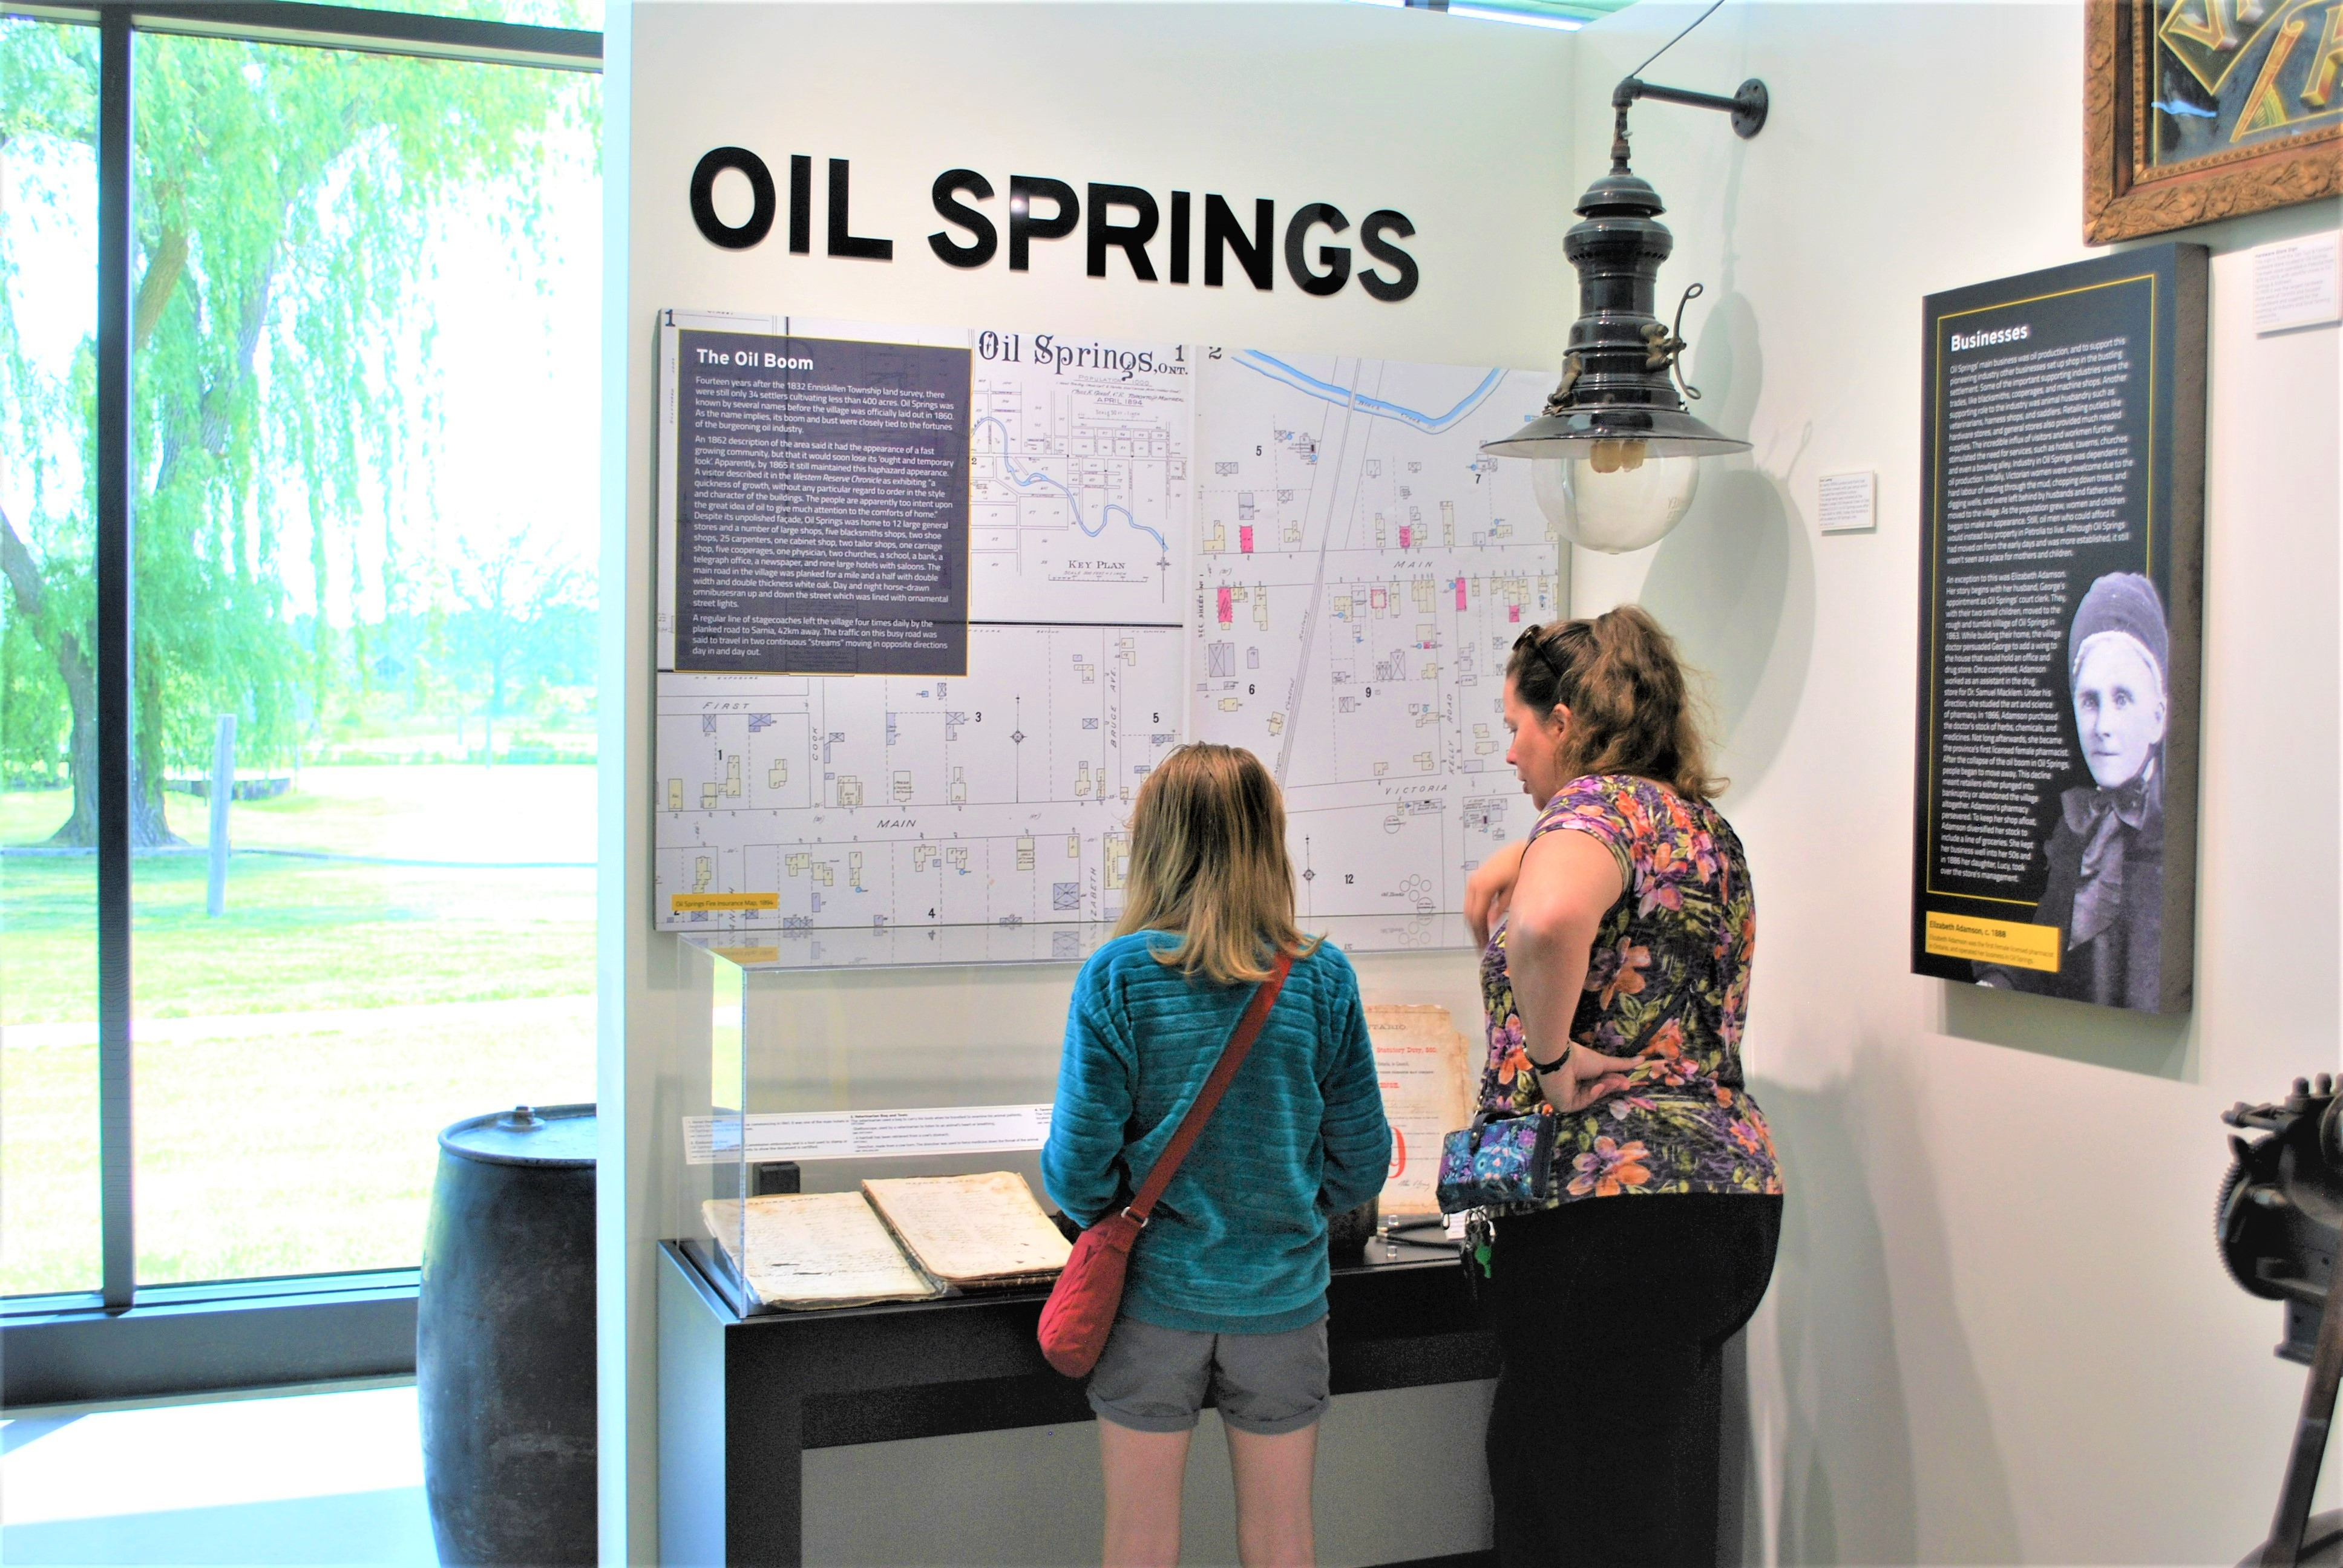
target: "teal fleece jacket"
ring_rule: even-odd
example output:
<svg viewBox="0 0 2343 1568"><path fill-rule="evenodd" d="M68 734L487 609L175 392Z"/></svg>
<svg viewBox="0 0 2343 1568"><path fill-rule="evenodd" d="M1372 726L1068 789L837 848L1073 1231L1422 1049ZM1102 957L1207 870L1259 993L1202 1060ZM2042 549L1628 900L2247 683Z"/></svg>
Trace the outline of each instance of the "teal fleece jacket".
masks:
<svg viewBox="0 0 2343 1568"><path fill-rule="evenodd" d="M1382 1189L1392 1149L1357 981L1348 960L1323 941L1294 966L1252 1050L1132 1249L1122 1312L1160 1327L1212 1332L1273 1333L1308 1325L1326 1312L1326 1215L1360 1205ZM1151 955L1178 937L1149 930L1111 940L1087 961L1074 986L1049 1137L1040 1158L1045 1189L1071 1217L1086 1227L1130 1201L1201 1090L1254 988L1193 982Z"/></svg>

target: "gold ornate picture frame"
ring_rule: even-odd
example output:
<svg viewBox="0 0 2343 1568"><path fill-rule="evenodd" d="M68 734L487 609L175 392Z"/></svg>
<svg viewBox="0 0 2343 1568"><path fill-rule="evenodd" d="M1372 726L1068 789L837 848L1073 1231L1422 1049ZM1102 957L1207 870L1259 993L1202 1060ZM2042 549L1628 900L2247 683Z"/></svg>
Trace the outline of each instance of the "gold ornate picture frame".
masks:
<svg viewBox="0 0 2343 1568"><path fill-rule="evenodd" d="M2086 0L2085 238L2094 244L2147 236L2343 193L2343 0Z"/></svg>

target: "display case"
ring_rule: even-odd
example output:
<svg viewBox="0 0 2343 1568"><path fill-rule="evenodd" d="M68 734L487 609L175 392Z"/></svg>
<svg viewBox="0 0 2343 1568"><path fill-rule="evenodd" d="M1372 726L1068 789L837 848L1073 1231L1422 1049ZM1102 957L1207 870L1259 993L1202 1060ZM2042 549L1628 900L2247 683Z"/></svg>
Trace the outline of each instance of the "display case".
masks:
<svg viewBox="0 0 2343 1568"><path fill-rule="evenodd" d="M704 1098L696 1065L681 1084L685 1102L661 1131L673 1142L671 1238L743 1317L780 1310L919 1299L917 1253L910 1271L890 1280L881 1234L847 1198L913 1179L1015 1176L1044 1214L1055 1211L1041 1186L1038 1153L1047 1135L1074 965L1113 934L1103 923L1040 927L948 928L902 932L789 934L773 939L725 931L684 937L680 950L697 972L686 993L706 996L706 1070ZM1352 952L1428 945L1438 929L1412 911L1394 920L1352 919L1327 934ZM946 1280L938 1295L1046 1277L1053 1264L1035 1249L1022 1275L1008 1268ZM759 1202L789 1195L838 1194L837 1205ZM981 1217L987 1225L1013 1226L1016 1218L997 1206ZM1005 1180L995 1198L1014 1202Z"/></svg>
<svg viewBox="0 0 2343 1568"><path fill-rule="evenodd" d="M747 945L737 936L689 937L708 997L707 1102L688 1104L678 1120L677 1242L739 1315L934 1298L1045 1279L1057 1263L1045 1245L1026 1248L1022 1265L960 1273L904 1245L903 1267L891 1266L883 1243L913 1240L885 1210L883 1196L909 1180L998 1175L979 1223L991 1241L1016 1223L1020 1183L1039 1214L1052 1210L1041 1188L1038 1153L1048 1131L1071 970L1063 963L1034 965L1028 943L1015 939L990 961L884 968L813 963L810 946ZM1043 939L1078 959L1106 938L1105 927L1051 927ZM792 1195L835 1195L836 1204L759 1202ZM857 1201L868 1192L883 1195L876 1215Z"/></svg>

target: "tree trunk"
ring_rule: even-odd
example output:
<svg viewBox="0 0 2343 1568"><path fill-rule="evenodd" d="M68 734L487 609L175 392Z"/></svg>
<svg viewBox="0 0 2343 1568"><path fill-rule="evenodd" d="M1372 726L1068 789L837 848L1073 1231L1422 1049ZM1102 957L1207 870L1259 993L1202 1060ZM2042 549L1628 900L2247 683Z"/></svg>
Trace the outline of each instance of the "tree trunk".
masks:
<svg viewBox="0 0 2343 1568"><path fill-rule="evenodd" d="M493 729L495 718L501 713L505 683L504 653L500 644L492 656L491 689L488 709L488 740L484 755L484 765L493 768Z"/></svg>
<svg viewBox="0 0 2343 1568"><path fill-rule="evenodd" d="M97 826L96 791L96 677L83 638L50 616L39 566L5 513L0 513L0 574L6 577L17 608L36 644L55 658L68 696L71 726L68 762L73 789L73 809L66 821L51 836L51 844L83 847L96 843Z"/></svg>
<svg viewBox="0 0 2343 1568"><path fill-rule="evenodd" d="M97 673L83 634L55 623L49 615L40 567L5 514L0 512L0 567L35 641L55 659L67 695L71 722L68 759L73 797L70 815L47 842L63 847L94 847L98 838ZM134 349L144 347L186 266L190 248L185 235L174 229L165 235L141 282L134 312ZM147 778L134 761L131 787L131 842L138 848L181 842L168 829L159 779ZM247 320L243 367L248 372L254 330ZM259 304L265 308L266 283L263 281Z"/></svg>
<svg viewBox="0 0 2343 1568"><path fill-rule="evenodd" d="M68 758L73 799L70 816L49 838L50 844L65 847L94 847L98 837L97 671L83 637L51 617L38 565L5 515L0 514L0 569L35 641L55 658L67 695L71 721ZM160 782L134 767L131 787L131 842L138 848L181 842L169 829L163 808Z"/></svg>
<svg viewBox="0 0 2343 1568"><path fill-rule="evenodd" d="M169 829L165 812L160 780L148 778L134 768L132 781L131 841L134 847L144 848L183 844L187 842Z"/></svg>
<svg viewBox="0 0 2343 1568"><path fill-rule="evenodd" d="M206 388L197 405L197 440L204 450L216 457L225 450L228 436L228 406L251 377L258 342L265 326L274 275L273 265L263 268L241 305L236 357L232 368ZM131 769L131 839L134 846L147 847L185 842L168 829L159 759L161 715L151 692L139 699ZM134 312L134 353L151 335L186 266L190 246L186 234L175 229L165 232L142 278ZM174 485L182 451L175 437L167 439L148 498L162 495ZM76 808L81 793L76 749Z"/></svg>
<svg viewBox="0 0 2343 1568"><path fill-rule="evenodd" d="M130 761L130 839L133 846L146 847L184 843L169 828L164 804L163 767L159 741L161 703L156 680L149 678L134 688L133 706L136 719Z"/></svg>
<svg viewBox="0 0 2343 1568"><path fill-rule="evenodd" d="M69 769L72 786L72 815L47 840L54 845L85 847L97 843L97 709L94 670L71 639L62 639L55 655L67 693L70 711Z"/></svg>

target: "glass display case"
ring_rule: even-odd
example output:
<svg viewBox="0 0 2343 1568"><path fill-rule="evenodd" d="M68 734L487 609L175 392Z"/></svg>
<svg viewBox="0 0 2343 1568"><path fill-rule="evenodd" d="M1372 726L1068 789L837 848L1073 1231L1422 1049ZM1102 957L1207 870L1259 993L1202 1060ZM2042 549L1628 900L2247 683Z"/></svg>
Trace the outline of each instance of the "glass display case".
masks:
<svg viewBox="0 0 2343 1568"><path fill-rule="evenodd" d="M1013 1175L1036 1209L1012 1213L1023 1198L1004 1182L968 1201L990 1205L945 1222L992 1238L1055 1211L1041 1185L1038 1154L1047 1134L1075 966L1112 934L1104 923L777 934L713 931L682 938L687 1017L675 1113L661 1119L662 1137L674 1142L666 1231L742 1317L779 1310L914 1300L979 1287L900 1258L885 1196L905 1179ZM1394 918L1312 922L1348 952L1447 947L1463 921L1407 911ZM1029 1272L996 1269L982 1282L1039 1282L1051 1271L1046 1261ZM834 1195L832 1203L770 1201L793 1196ZM912 1196L955 1197L932 1182Z"/></svg>
<svg viewBox="0 0 2343 1568"><path fill-rule="evenodd" d="M917 1268L892 1266L889 1229L861 1201L865 1183L1005 1171L1021 1181L1042 1213L1055 1210L1042 1191L1038 1161L1055 1088L1072 967L1109 934L1107 927L1062 927L1004 934L997 953L979 946L960 962L904 967L820 961L860 950L766 945L737 933L687 937L681 950L699 972L691 991L707 997L706 1101L693 1083L679 1117L680 1171L672 1236L742 1316L789 1307L845 1305L956 1292ZM758 1203L789 1195L836 1195L837 1203Z"/></svg>

